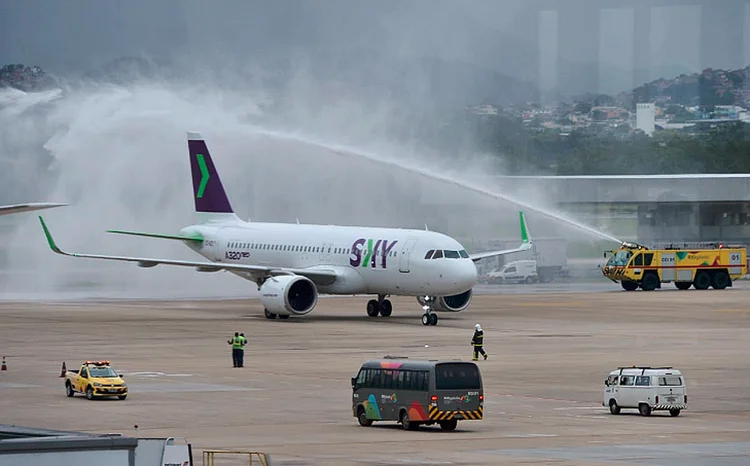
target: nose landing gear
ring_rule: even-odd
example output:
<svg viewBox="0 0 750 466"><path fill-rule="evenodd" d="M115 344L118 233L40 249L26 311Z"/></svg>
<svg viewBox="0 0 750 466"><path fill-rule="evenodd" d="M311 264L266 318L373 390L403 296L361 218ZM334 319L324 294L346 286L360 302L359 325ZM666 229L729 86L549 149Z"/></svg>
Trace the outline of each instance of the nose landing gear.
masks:
<svg viewBox="0 0 750 466"><path fill-rule="evenodd" d="M432 305L434 298L426 295L423 299L424 303L423 308L425 312L422 316L422 324L426 326L430 325L435 326L438 322L438 315L434 313Z"/></svg>

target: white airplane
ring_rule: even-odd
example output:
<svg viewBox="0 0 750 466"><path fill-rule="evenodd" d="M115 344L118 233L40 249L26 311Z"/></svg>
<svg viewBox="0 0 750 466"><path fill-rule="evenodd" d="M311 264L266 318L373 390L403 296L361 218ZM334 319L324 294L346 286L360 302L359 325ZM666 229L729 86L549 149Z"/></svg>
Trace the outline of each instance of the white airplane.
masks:
<svg viewBox="0 0 750 466"><path fill-rule="evenodd" d="M0 216L18 213L41 210L44 209L59 207L67 205L63 203L27 203L25 204L16 204L12 205L0 206Z"/></svg>
<svg viewBox="0 0 750 466"><path fill-rule="evenodd" d="M76 257L135 262L142 267L153 267L160 264L193 267L202 272L228 271L257 284L266 317L270 319L308 315L316 307L319 293L345 295L372 294L378 297L367 302L367 314L372 317L392 315L392 306L387 296L414 296L423 307L422 324L436 325L439 317L433 311L460 312L468 307L478 275L474 260L527 250L532 247L523 212L519 212L522 242L518 248L469 255L458 241L441 233L423 230L326 225L246 222L236 216L227 197L204 140L199 133L187 132L195 206L199 223L184 228L176 235L115 230L107 232L181 241L209 261L193 261L71 253L61 250L55 243L43 219L39 217L49 245L55 253Z"/></svg>

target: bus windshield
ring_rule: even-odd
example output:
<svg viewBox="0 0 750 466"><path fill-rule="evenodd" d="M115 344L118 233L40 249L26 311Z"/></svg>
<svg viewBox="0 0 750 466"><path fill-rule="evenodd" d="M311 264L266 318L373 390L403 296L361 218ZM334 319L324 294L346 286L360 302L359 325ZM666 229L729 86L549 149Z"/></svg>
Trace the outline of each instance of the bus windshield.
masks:
<svg viewBox="0 0 750 466"><path fill-rule="evenodd" d="M481 386L481 379L477 365L466 363L443 363L435 365L436 383L436 390L478 390Z"/></svg>

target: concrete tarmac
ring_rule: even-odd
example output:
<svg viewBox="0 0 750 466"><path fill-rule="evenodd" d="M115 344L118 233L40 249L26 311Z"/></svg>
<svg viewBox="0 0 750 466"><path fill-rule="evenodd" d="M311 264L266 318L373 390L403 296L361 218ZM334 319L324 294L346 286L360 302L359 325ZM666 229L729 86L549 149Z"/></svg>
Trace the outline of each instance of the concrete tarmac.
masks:
<svg viewBox="0 0 750 466"><path fill-rule="evenodd" d="M672 288L651 292L526 292L521 287L503 294L478 294L464 313L441 313L438 327L422 327L417 300L395 297L393 317L368 318L364 312L368 297L321 299L314 313L304 318L266 321L258 300L69 302L52 303L8 302L0 303L0 347L9 369L0 373L0 411L3 423L57 429L123 433L127 435L186 437L193 445L198 465L203 449L238 449L270 452L274 465L446 465L550 464L561 465L750 465L750 325L749 290L745 287L720 291L679 291ZM391 354L416 358L471 358L470 340L476 321L484 326L488 361L479 361L485 384L485 420L460 422L456 432L441 432L438 427L424 427L409 433L390 421L361 428L351 413L351 380L363 360ZM601 404L604 379L611 369L629 365L671 365L685 372L690 407L676 418L660 412L645 418L632 411L614 417ZM66 398L60 372L62 362L75 369L85 359L108 359L124 374L131 391L127 400L88 401L82 396ZM243 331L248 338L244 368L232 368L228 339L234 331Z"/></svg>

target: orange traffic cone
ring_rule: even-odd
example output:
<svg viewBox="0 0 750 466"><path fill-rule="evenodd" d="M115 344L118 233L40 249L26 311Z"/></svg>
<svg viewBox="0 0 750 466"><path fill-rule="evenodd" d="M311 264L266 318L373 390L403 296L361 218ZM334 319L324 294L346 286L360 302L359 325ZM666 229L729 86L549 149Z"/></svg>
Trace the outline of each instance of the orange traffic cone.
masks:
<svg viewBox="0 0 750 466"><path fill-rule="evenodd" d="M0 369L0 370L5 371L7 371L7 367L6 363L5 358L3 355L2 361L2 365Z"/></svg>
<svg viewBox="0 0 750 466"><path fill-rule="evenodd" d="M66 373L66 366L65 362L63 362L61 371L60 378L64 378Z"/></svg>

